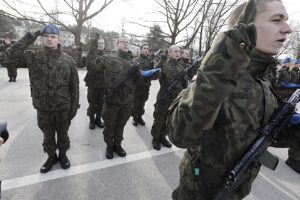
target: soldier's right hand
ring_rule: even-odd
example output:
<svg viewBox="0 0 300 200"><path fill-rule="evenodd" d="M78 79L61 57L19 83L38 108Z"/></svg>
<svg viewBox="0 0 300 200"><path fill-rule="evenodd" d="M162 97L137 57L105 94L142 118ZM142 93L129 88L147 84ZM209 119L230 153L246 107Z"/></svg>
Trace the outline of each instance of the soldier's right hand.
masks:
<svg viewBox="0 0 300 200"><path fill-rule="evenodd" d="M239 43L240 47L245 50L248 55L253 51L256 45L256 28L254 24L255 23L245 24L241 23L225 32L224 33L233 40Z"/></svg>
<svg viewBox="0 0 300 200"><path fill-rule="evenodd" d="M36 39L37 37L42 35L41 31L39 30L38 30L33 33L33 34Z"/></svg>
<svg viewBox="0 0 300 200"><path fill-rule="evenodd" d="M98 32L94 32L91 37L91 38L95 40L99 40L100 36Z"/></svg>

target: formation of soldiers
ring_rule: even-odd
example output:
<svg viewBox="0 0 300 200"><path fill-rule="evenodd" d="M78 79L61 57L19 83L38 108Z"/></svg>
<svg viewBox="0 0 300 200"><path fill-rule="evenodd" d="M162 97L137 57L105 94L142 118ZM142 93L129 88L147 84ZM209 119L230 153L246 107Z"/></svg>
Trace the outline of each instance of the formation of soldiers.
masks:
<svg viewBox="0 0 300 200"><path fill-rule="evenodd" d="M148 43L140 46L140 56L133 58L129 48L129 41L127 37L120 37L117 41L117 55L106 53L104 41L96 32L91 38L89 50L86 60L87 73L84 80L88 89L87 98L89 105L87 112L89 119L89 128L94 130L96 126L103 128L104 140L107 145L106 152L106 157L111 160L115 153L121 157L126 156L126 152L122 146L124 128L128 120L132 116L134 126L146 125L142 117L145 112L145 103L148 99L151 81L159 79L161 86L155 105L154 122L151 132L153 139L152 143L154 149L161 150L161 144L169 148L173 145L166 138L167 131L164 123L168 107L172 101L183 88L187 87L188 77L184 76L180 83L172 92L168 93L167 88L172 82L189 64L189 53L187 49L181 52L178 46L172 45L168 50L166 59L159 59L160 55L150 56ZM40 171L45 173L51 170L52 166L59 161L63 169L70 168L70 162L66 154L70 146L68 131L71 121L75 116L79 107L79 84L78 73L76 69L76 62L68 55L62 51L58 41L59 29L50 23L40 31L28 33L15 43L2 49L1 56L1 63L11 62L13 65L20 56L25 56L29 71L31 94L34 107L37 111L38 125L44 135L43 147L48 156ZM43 48L34 52L24 51L41 35L43 42ZM58 148L59 154L55 154Z"/></svg>
<svg viewBox="0 0 300 200"><path fill-rule="evenodd" d="M144 107L149 95L151 80L159 79L160 87L155 104L154 121L151 131L153 149L160 150L162 145L168 148L173 147L166 137L167 133L172 142L180 147L188 149L180 165L180 186L173 192L173 199L210 199L222 185L224 175L228 166L232 166L238 157L257 135L257 128L267 120L277 106L277 100L270 89L269 81L271 81L278 96L283 100L288 96L285 88L280 86L285 82L298 84L299 78L298 59L292 69L285 67L277 70L277 62L272 56L279 52L264 52L255 49L256 41L256 30L254 24L246 22L225 32L213 46L211 50L206 56L200 68L199 63L186 74L185 69L191 65L189 52L174 45L168 48L167 56L157 62L149 56L149 45L143 44L140 48L140 57L133 59L129 49L129 39L123 36L117 40L117 55L105 54L105 44L98 34L94 34L90 42L90 47L86 61L87 73L84 79L88 88L87 98L89 105L87 112L89 119L89 128L94 130L96 126L103 128L104 140L106 144L106 159L113 159L115 153L121 157L126 157L126 152L122 145L124 128L131 115L133 126L146 125L142 117L145 111ZM41 168L41 173L47 173L58 160L64 170L70 167L70 162L66 154L70 146L68 131L69 127L79 108L79 80L75 61L68 55L62 51L58 43L59 29L50 23L40 31L27 34L0 54L0 62L12 61L19 57L21 53L41 35L44 47L36 52L26 54L26 61L28 65L32 100L34 107L37 111L38 125L44 135L43 146L48 158ZM250 192L251 185L259 170L259 166L252 169L249 179L245 181L239 189L232 194L232 199L241 199ZM287 164L299 173L299 145L289 146L289 158ZM254 1L250 0L243 12L255 10ZM176 87L169 90L174 80L178 81ZM292 31L286 27L285 35ZM248 14L253 18L248 18L254 21L254 14ZM295 144L289 140L287 144ZM265 79L266 75L271 80ZM200 174L199 169L204 170Z"/></svg>

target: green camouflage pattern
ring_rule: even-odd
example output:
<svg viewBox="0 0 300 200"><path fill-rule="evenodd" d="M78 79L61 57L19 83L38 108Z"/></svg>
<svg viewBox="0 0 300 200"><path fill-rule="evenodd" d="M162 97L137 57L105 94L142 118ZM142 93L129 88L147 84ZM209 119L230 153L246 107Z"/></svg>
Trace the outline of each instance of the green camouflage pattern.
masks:
<svg viewBox="0 0 300 200"><path fill-rule="evenodd" d="M136 86L134 92L134 98L133 107L132 116L142 116L145 112L144 105L145 107L145 102L148 100L150 87L151 85L151 80L148 78L139 77L137 81L136 82ZM141 54L138 58L134 59L134 62L139 63L143 62L144 61L145 62L138 67L142 70L148 70L153 69L153 67L154 63L146 60L147 57L146 56Z"/></svg>
<svg viewBox="0 0 300 200"><path fill-rule="evenodd" d="M17 63L12 63L4 65L7 67L7 71L9 79L11 80L15 80L17 76Z"/></svg>
<svg viewBox="0 0 300 200"><path fill-rule="evenodd" d="M41 49L33 52L31 51L26 51L24 55L28 67L30 83L31 95L34 108L37 109L37 113L38 125L44 134L44 140L43 145L44 149L50 156L54 154L57 148L61 151L67 151L71 145L68 136L68 131L71 121L75 116L79 107L79 80L76 65L73 59L59 48L55 49L44 47ZM38 35L35 34L28 33L6 50L4 56L4 60L17 61L27 47L32 44ZM57 144L55 138L55 133L57 133Z"/></svg>
<svg viewBox="0 0 300 200"><path fill-rule="evenodd" d="M173 193L173 199L212 199L223 185L225 176L232 167L258 136L257 130L261 125L267 121L270 116L278 106L277 100L270 89L271 85L269 76L270 72L269 69L274 67L277 63L275 59L257 51L252 52L250 58L243 50L242 52L238 44L227 36L221 34L203 60L197 74L197 80L191 83L188 88L181 93L172 104L169 109L169 113L167 121L169 139L177 146L181 148L188 148L180 164L180 185ZM257 175L259 167L249 171L249 178L241 184L239 188L227 199L241 199L249 194L252 183ZM299 152L299 144L295 144L292 149ZM200 170L199 174L195 173L196 168ZM281 146L285 146L280 140ZM287 147L288 142L284 143Z"/></svg>
<svg viewBox="0 0 300 200"><path fill-rule="evenodd" d="M299 74L299 68L297 67L292 67L290 70L290 82L293 83L298 84L300 83Z"/></svg>
<svg viewBox="0 0 300 200"><path fill-rule="evenodd" d="M151 130L151 134L155 139L159 139L163 137L167 134L166 125L165 127L166 115L169 107L171 103L181 90L185 88L186 86L187 79L184 77L180 84L178 84L178 87L173 90L170 94L165 95L168 87L169 87L171 83L175 78L177 74L182 73L183 73L184 69L184 68L180 63L180 61L171 60L167 60L161 68L161 74L159 79L160 85L160 89L157 95L157 99L155 104L154 105L155 109L153 114L154 120L153 125Z"/></svg>
<svg viewBox="0 0 300 200"><path fill-rule="evenodd" d="M24 50L37 39L32 33L28 33L5 51L5 59L18 61L18 58L24 55L25 59L28 66L30 83L31 93L34 108L38 110L49 111L53 111L70 110L70 118L72 118L79 106L79 80L75 62L70 56L63 52L62 52L60 48L52 49L46 47L34 52L26 51L24 54Z"/></svg>
<svg viewBox="0 0 300 200"><path fill-rule="evenodd" d="M290 83L291 81L291 74L288 67L284 66L282 68L277 71L276 79L275 83L276 83L274 86L274 90L276 94L282 101L289 97L294 91L294 89L290 89L282 88L281 85L282 82L286 82Z"/></svg>
<svg viewBox="0 0 300 200"><path fill-rule="evenodd" d="M53 111L55 112L42 111L38 110L37 113L37 119L39 128L41 129L44 135L43 142L43 146L44 152L46 152L49 156L53 156L55 153L57 149L62 152L63 152L67 151L70 147L70 141L68 135L68 131L71 121L69 117L69 112L67 111ZM57 133L57 143L56 140L55 133Z"/></svg>
<svg viewBox="0 0 300 200"><path fill-rule="evenodd" d="M124 128L127 122L130 117L132 110L132 104L119 105L117 104L111 104L108 102L106 100L103 107L102 116L105 126L103 132L104 136L104 140L108 146L112 146L115 144L120 145L123 139L123 134Z"/></svg>
<svg viewBox="0 0 300 200"><path fill-rule="evenodd" d="M105 87L104 76L104 68L99 65L97 65L96 60L97 58L103 56L105 52L101 50L97 50L98 42L98 38L92 38L90 41L90 45L88 54L86 59L87 61L86 67L87 69L87 73L84 79L88 88L87 97L87 101L88 99L89 106L87 110L87 115L93 118L96 114L100 118L104 102Z"/></svg>
<svg viewBox="0 0 300 200"><path fill-rule="evenodd" d="M136 86L131 82L127 83L125 87L123 87L121 93L125 94L121 98L117 93L111 92L113 84L127 76L127 71L133 64L129 54L125 52L118 51L117 55L105 55L99 58L97 58L96 63L104 70L105 84L107 88L107 94L106 94L102 112L102 116L105 125L103 133L104 135L104 140L109 147L115 144L121 144L123 138L123 134L124 128L132 112L133 98L133 93Z"/></svg>
<svg viewBox="0 0 300 200"><path fill-rule="evenodd" d="M169 136L170 140L177 146L181 148L189 148L190 153L186 153L182 160L180 167L180 186L173 192L173 199L192 199L212 199L222 186L225 176L230 169L254 140L257 136L257 130L263 122L267 120L276 107L277 101L270 90L270 83L264 77L266 73L268 65L272 64L272 58L265 60L267 56L261 55L257 52L252 55L261 59L253 59L251 63L248 55L231 39L221 34L203 60L197 75L197 80L181 93L181 99L177 97L177 102L171 105L171 113L168 120ZM236 193L229 199L240 199L249 193L252 180L256 177L259 169L256 169L249 174L249 182L243 183ZM200 175L196 176L193 170L200 167ZM193 193L195 197L190 197Z"/></svg>
<svg viewBox="0 0 300 200"><path fill-rule="evenodd" d="M127 76L127 71L133 64L129 53L118 51L117 55L113 55L109 54L103 56L96 59L96 62L98 66L97 71L104 70L104 77L105 85L107 90L107 94L111 94L105 97L105 101L107 101L112 104L124 105L125 104L132 104L133 102L133 93L135 88L135 84L131 81L126 82L126 86L121 89L123 90L119 92L125 95L120 97L117 93L111 93L112 88L114 84L115 83L123 78Z"/></svg>

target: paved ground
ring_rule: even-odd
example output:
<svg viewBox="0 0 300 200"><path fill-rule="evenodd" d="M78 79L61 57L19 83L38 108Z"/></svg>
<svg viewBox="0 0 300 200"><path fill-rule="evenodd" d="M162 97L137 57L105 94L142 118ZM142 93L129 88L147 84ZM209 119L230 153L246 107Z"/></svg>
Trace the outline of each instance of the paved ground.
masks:
<svg viewBox="0 0 300 200"><path fill-rule="evenodd" d="M59 165L55 165L53 170L46 174L40 174L39 169L47 157L42 151L42 134L37 126L36 113L32 106L31 101L27 69L18 69L18 76L16 84L7 82L6 68L0 68L0 118L7 121L11 137L7 143L0 148L0 180L2 180L2 199L13 200L121 200L160 200L171 199L171 192L178 184L178 166L180 158L184 151L177 148L168 149L164 148L159 152L152 149L150 132L153 121L152 115L153 111L153 105L159 85L157 81L153 82L151 89L151 95L147 103L145 116L146 126L134 127L129 120L125 128L124 141L124 147L129 155L125 158L120 158L116 155L114 160L106 160L105 155L105 145L103 141L102 129L89 130L86 112L87 105L86 96L87 91L82 80L85 74L85 70L79 70L80 80L80 101L81 107L70 128L71 149L68 153L72 167L67 170L62 170ZM274 171L263 168L260 173L247 200L264 200L268 199L281 200L300 200L300 176L286 166L284 162L287 157L287 149L270 149L280 157L279 167Z"/></svg>

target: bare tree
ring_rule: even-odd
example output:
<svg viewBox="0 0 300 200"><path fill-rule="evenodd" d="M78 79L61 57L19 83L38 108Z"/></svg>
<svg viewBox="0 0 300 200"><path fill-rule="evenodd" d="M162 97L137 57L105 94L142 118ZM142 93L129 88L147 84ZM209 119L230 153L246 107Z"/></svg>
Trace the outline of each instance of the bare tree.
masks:
<svg viewBox="0 0 300 200"><path fill-rule="evenodd" d="M201 0L155 0L155 2L159 5L162 10L158 11L165 17L168 31L169 32L165 33L170 39L170 43L175 45L177 36L189 26L190 26L197 17L200 12L201 12L202 8L201 5L199 8L199 1Z"/></svg>
<svg viewBox="0 0 300 200"><path fill-rule="evenodd" d="M232 10L239 2L239 0L222 0L214 1L210 0L207 4L205 9L203 10L207 10L207 13L202 19L199 30L199 52L203 52L206 53L210 48L216 36L220 31L226 24L227 20L229 17Z"/></svg>
<svg viewBox="0 0 300 200"><path fill-rule="evenodd" d="M64 5L69 10L66 12L61 12L57 10L54 12L49 12L49 9L45 7L41 0L36 0L37 3L42 12L57 24L63 27L67 30L71 32L75 37L75 44L78 45L80 44L81 33L84 23L91 19L103 11L106 7L110 5L114 0L63 0ZM28 20L40 23L45 24L45 21L36 19L36 17L32 16L26 15L24 11L18 10L15 6L15 1L2 0L10 10L14 11L15 15L8 12L5 13L9 16L13 17L19 20ZM60 20L58 16L62 14L66 14L70 15L75 19L76 25L71 27L67 25L64 21ZM25 3L18 0L16 1L19 3ZM92 13L91 11L92 6L94 11ZM30 6L34 6L32 3Z"/></svg>

